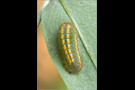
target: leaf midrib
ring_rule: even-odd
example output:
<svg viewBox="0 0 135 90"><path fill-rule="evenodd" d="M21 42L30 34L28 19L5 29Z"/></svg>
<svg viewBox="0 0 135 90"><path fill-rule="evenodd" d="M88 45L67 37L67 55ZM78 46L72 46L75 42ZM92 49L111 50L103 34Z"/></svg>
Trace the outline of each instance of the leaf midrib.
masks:
<svg viewBox="0 0 135 90"><path fill-rule="evenodd" d="M87 49L80 34L79 29L78 31L79 28L75 22L74 17L73 19L72 14L69 14L71 13L67 10L66 6L62 0L59 0L60 3L67 14L72 22L76 28L78 32L80 38L82 42L85 49L89 56L92 61L92 62L94 65L96 69L97 69L97 68L93 60L91 55L89 54Z"/></svg>

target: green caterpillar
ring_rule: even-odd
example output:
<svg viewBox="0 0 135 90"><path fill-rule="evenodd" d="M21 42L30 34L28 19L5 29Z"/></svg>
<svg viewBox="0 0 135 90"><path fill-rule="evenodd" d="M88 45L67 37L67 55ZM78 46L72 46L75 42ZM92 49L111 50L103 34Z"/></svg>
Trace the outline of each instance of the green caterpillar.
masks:
<svg viewBox="0 0 135 90"><path fill-rule="evenodd" d="M66 69L71 73L76 73L80 71L82 67L82 63L79 50L78 45L78 35L77 31L75 27L72 23L68 22L63 23L59 28L58 35L58 43L62 58L64 62Z"/></svg>

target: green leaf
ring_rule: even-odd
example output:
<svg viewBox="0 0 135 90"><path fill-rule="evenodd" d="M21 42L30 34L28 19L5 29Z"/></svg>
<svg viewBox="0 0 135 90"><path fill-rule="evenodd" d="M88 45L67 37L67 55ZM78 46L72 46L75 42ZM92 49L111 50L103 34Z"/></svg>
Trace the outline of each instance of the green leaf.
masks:
<svg viewBox="0 0 135 90"><path fill-rule="evenodd" d="M37 29L38 27L41 19L41 15L43 8L44 8L48 5L49 1L49 0L45 1L44 1L37 15Z"/></svg>
<svg viewBox="0 0 135 90"><path fill-rule="evenodd" d="M97 88L97 44L97 1L95 0L51 0L47 6L42 11L41 20L43 32L44 36L48 51L58 71L62 78L68 89L85 89L96 90ZM57 35L59 27L63 22L72 22L75 26L77 29L79 36L80 36L78 41L80 54L81 54L82 64L82 70L76 74L71 74L65 70L61 61L61 57L58 53L57 39Z"/></svg>

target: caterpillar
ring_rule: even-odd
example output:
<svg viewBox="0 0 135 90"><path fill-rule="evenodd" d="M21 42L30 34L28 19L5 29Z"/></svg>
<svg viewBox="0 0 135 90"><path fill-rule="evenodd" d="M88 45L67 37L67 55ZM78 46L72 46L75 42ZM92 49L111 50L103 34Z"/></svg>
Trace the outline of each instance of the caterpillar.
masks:
<svg viewBox="0 0 135 90"><path fill-rule="evenodd" d="M64 23L59 27L58 36L58 43L59 49L61 53L60 54L64 62L64 64L66 68L69 72L70 73L76 73L80 71L82 67L82 63L80 54L78 46L78 34L76 29L74 25L70 22L66 22Z"/></svg>

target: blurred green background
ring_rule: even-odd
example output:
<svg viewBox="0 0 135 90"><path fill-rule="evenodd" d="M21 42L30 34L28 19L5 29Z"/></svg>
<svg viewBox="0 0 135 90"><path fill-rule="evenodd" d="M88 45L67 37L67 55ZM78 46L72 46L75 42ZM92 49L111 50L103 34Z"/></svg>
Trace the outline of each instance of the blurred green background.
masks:
<svg viewBox="0 0 135 90"><path fill-rule="evenodd" d="M37 88L40 89L67 89L57 70L53 63L53 61L52 61L50 56L47 50L46 43L45 45L45 40L43 35L41 23L40 22L37 32ZM38 2L37 0L37 13L40 8L43 2L43 0L39 0Z"/></svg>

